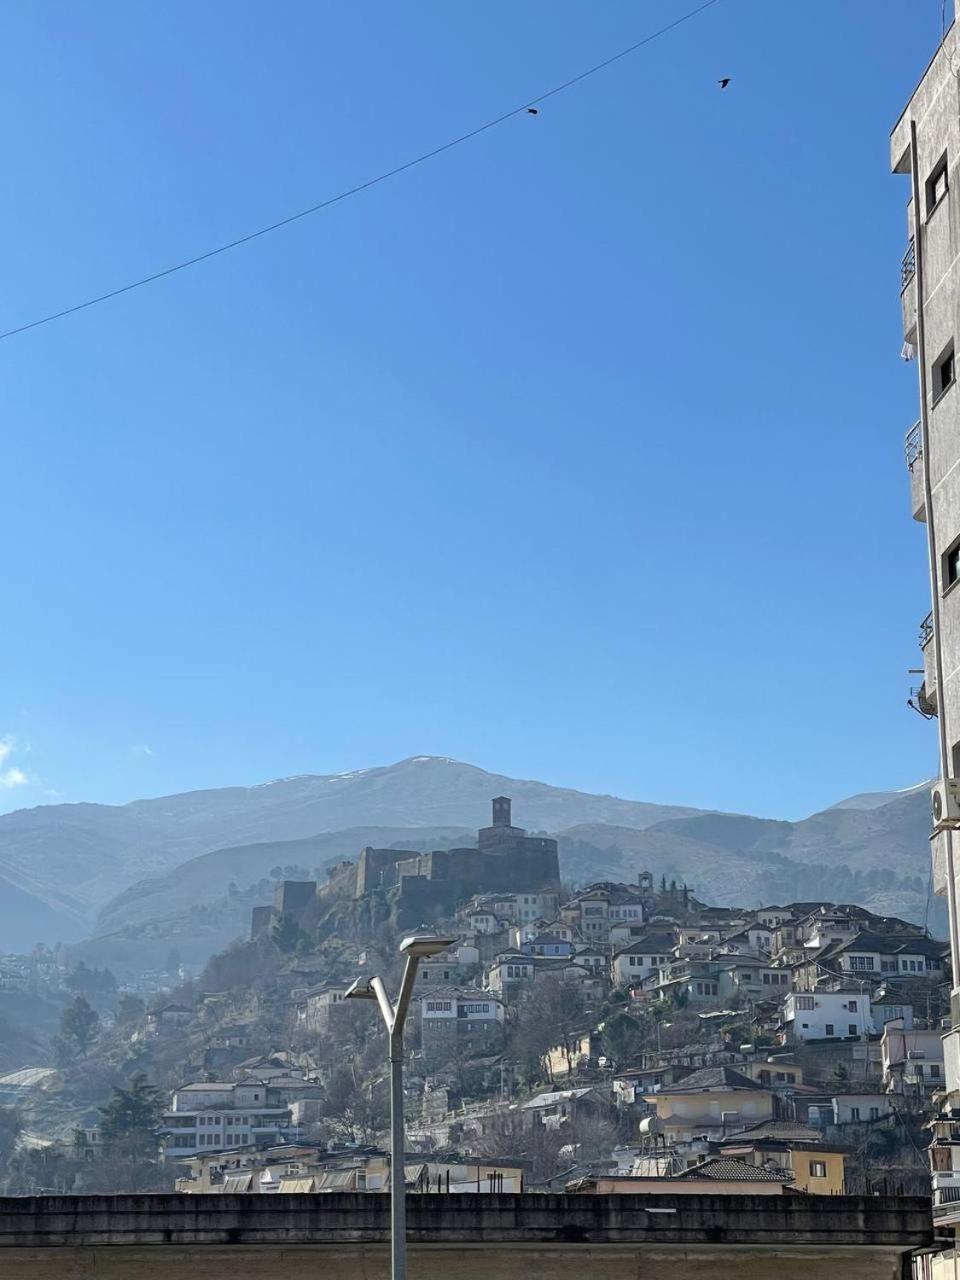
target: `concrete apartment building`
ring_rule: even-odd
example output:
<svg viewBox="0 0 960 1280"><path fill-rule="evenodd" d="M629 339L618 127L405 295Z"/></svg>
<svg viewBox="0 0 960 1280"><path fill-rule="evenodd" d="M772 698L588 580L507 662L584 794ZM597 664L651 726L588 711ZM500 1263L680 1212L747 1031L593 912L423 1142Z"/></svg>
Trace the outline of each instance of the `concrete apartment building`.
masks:
<svg viewBox="0 0 960 1280"><path fill-rule="evenodd" d="M245 1145L289 1140L293 1135L290 1109L285 1100L279 1101L279 1092L263 1082L197 1082L174 1091L171 1108L162 1117L164 1157L169 1160L192 1155L204 1149L219 1150Z"/></svg>
<svg viewBox="0 0 960 1280"><path fill-rule="evenodd" d="M960 634L960 458L960 394L957 390L955 349L960 337L960 34L955 22L945 36L891 133L891 168L907 178L906 247L901 266L901 299L905 357L915 361L919 387L919 418L906 434L906 462L909 474L911 514L922 525L927 545L932 610L920 625L923 683L913 694L914 706L935 718L939 752L939 780L933 789L933 875L935 891L947 897L952 980L950 1025L943 1034L944 1075L941 1114L946 1122L936 1126L932 1157L935 1223L940 1233L955 1233L960 1223L960 1130L950 1121L960 1117L960 990L958 986L958 858L960 854ZM936 1280L954 1273L955 1255L945 1253L926 1259L923 1274Z"/></svg>
<svg viewBox="0 0 960 1280"><path fill-rule="evenodd" d="M496 995L479 990L461 991L441 989L419 997L422 1054L425 1061L431 1063L447 1060L453 1054L462 1052L479 1054L493 1052L501 1047L504 1023L504 1005Z"/></svg>

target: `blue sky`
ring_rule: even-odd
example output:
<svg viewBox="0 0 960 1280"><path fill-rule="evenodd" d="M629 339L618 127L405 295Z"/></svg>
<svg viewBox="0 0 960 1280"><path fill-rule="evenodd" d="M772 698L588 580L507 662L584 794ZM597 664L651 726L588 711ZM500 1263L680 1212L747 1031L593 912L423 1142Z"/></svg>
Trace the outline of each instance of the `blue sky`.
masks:
<svg viewBox="0 0 960 1280"><path fill-rule="evenodd" d="M0 343L4 521L0 807L79 799L104 801L309 772L335 772L425 753L455 756L504 773L646 799L796 817L858 790L908 785L933 772L934 732L905 707L926 595L922 527L911 525L901 437L915 416L915 367L901 363L898 294L907 186L887 173L887 135L939 39L940 0L723 0L705 14L596 77L428 164L251 246L80 315ZM41 0L0 11L0 108L5 121L0 330L124 283L353 185L537 95L692 7L691 0L488 0L487 4L131 3Z"/></svg>

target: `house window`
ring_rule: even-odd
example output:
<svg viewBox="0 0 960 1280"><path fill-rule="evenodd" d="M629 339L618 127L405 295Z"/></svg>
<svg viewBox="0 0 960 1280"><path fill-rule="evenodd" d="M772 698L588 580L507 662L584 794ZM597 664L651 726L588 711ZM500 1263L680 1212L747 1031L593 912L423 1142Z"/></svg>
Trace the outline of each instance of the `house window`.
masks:
<svg viewBox="0 0 960 1280"><path fill-rule="evenodd" d="M851 1121L860 1121L860 1108L857 1106L851 1106L850 1111Z"/></svg>
<svg viewBox="0 0 960 1280"><path fill-rule="evenodd" d="M850 1000L847 1007L849 1012L857 1012L857 1000Z"/></svg>
<svg viewBox="0 0 960 1280"><path fill-rule="evenodd" d="M857 955L852 955L850 958L852 970L872 970L873 965L869 956Z"/></svg>
<svg viewBox="0 0 960 1280"><path fill-rule="evenodd" d="M933 367L933 385L932 392L934 401L940 398L949 388L955 380L954 344L952 340L938 358Z"/></svg>
<svg viewBox="0 0 960 1280"><path fill-rule="evenodd" d="M858 1035L858 1029L856 1024L848 1024L848 1036L854 1036Z"/></svg>
<svg viewBox="0 0 960 1280"><path fill-rule="evenodd" d="M831 1037L835 1035L834 1024L827 1023L825 1027L825 1034L827 1037Z"/></svg>
<svg viewBox="0 0 960 1280"><path fill-rule="evenodd" d="M878 1106L871 1106L869 1110L870 1118L871 1120L875 1120L879 1119L880 1112Z"/></svg>
<svg viewBox="0 0 960 1280"><path fill-rule="evenodd" d="M813 997L809 996L795 996L795 1007L798 1009L811 1010L815 1008L815 1001Z"/></svg>
<svg viewBox="0 0 960 1280"><path fill-rule="evenodd" d="M827 1174L826 1163L822 1161L814 1160L809 1161L809 1173L811 1178L826 1178Z"/></svg>
<svg viewBox="0 0 960 1280"><path fill-rule="evenodd" d="M940 1076L940 1068L938 1064L930 1064L930 1074L931 1078L938 1079Z"/></svg>
<svg viewBox="0 0 960 1280"><path fill-rule="evenodd" d="M926 208L928 218L947 193L948 187L948 159L946 151L932 171L925 184L926 194Z"/></svg>

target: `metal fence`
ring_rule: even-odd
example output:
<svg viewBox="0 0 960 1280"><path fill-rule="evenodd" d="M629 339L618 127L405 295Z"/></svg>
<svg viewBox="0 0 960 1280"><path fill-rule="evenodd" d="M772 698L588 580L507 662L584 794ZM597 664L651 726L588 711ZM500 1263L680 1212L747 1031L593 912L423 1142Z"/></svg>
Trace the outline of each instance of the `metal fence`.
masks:
<svg viewBox="0 0 960 1280"><path fill-rule="evenodd" d="M901 266L901 289L905 288L907 284L911 281L916 271L916 253L915 240L911 237L907 250L902 259Z"/></svg>

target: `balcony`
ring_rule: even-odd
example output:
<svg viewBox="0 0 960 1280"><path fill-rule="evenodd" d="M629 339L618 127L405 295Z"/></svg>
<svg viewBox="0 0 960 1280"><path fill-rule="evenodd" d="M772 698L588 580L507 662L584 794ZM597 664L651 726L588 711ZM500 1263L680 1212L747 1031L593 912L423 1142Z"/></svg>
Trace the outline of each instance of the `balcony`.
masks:
<svg viewBox="0 0 960 1280"><path fill-rule="evenodd" d="M916 261L915 240L911 238L901 263L901 300L904 340L915 344L917 317L916 289L912 287L916 273Z"/></svg>
<svg viewBox="0 0 960 1280"><path fill-rule="evenodd" d="M947 1219L954 1221L960 1216L960 1170L933 1170L932 1177L933 1205L935 1218L942 1223Z"/></svg>
<svg viewBox="0 0 960 1280"><path fill-rule="evenodd" d="M912 280L916 271L916 252L915 239L911 237L901 263L901 289L905 288Z"/></svg>
<svg viewBox="0 0 960 1280"><path fill-rule="evenodd" d="M910 478L911 513L914 519L922 522L926 520L922 437L921 424L918 420L910 429L905 436L904 452Z"/></svg>
<svg viewBox="0 0 960 1280"><path fill-rule="evenodd" d="M920 624L918 639L923 655L923 672L924 676L923 685L924 701L927 707L936 713L938 704L938 696L935 665L935 647L932 643L934 635L932 612Z"/></svg>

